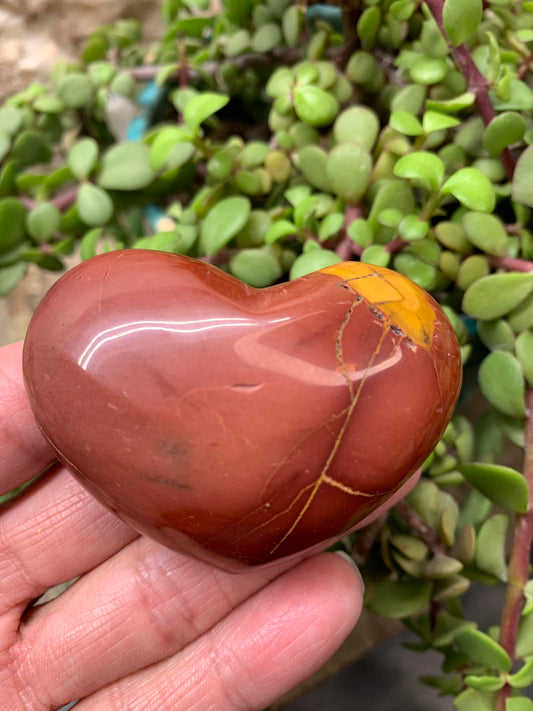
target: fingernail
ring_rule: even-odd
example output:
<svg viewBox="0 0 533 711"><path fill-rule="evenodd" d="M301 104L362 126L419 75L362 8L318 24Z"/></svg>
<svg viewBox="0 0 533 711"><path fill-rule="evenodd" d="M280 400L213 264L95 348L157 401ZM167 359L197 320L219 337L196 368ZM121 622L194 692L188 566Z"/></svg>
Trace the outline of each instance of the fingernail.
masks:
<svg viewBox="0 0 533 711"><path fill-rule="evenodd" d="M357 574L360 580L362 588L363 595L366 589L363 577L360 570L351 556L348 555L345 551L339 550L335 550L334 553L340 556L345 560L350 563L350 564Z"/></svg>

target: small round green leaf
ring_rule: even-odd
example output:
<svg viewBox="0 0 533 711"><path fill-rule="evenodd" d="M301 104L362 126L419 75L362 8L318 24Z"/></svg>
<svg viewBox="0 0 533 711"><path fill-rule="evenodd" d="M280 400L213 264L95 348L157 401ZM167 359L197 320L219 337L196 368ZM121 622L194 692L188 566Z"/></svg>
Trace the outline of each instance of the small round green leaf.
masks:
<svg viewBox="0 0 533 711"><path fill-rule="evenodd" d="M474 463L458 467L459 470L467 481L495 504L501 508L519 513L526 513L528 504L528 487L524 476L514 469L501 465L486 463Z"/></svg>
<svg viewBox="0 0 533 711"><path fill-rule="evenodd" d="M261 288L269 286L278 280L282 274L281 266L275 256L267 249L256 249L251 248L240 250L237 254L232 257L229 263L230 270L233 275L252 286L257 288Z"/></svg>
<svg viewBox="0 0 533 711"><path fill-rule="evenodd" d="M177 127L167 127L158 134L152 144L150 152L150 165L153 170L158 171L164 168L170 170L181 167L192 157L196 149L190 138L188 131Z"/></svg>
<svg viewBox="0 0 533 711"><path fill-rule="evenodd" d="M483 140L484 146L492 156L496 157L507 147L517 142L522 140L526 130L526 125L524 120L520 114L513 112L504 112L494 117L484 131Z"/></svg>
<svg viewBox="0 0 533 711"><path fill-rule="evenodd" d="M440 243L451 250L463 254L467 254L472 252L472 246L466 235L465 231L461 225L453 222L443 220L436 225L435 230L435 234Z"/></svg>
<svg viewBox="0 0 533 711"><path fill-rule="evenodd" d="M187 103L184 109L183 116L186 125L193 134L197 133L202 123L211 116L228 104L230 98L224 95L210 92L204 92L191 98Z"/></svg>
<svg viewBox="0 0 533 711"><path fill-rule="evenodd" d="M274 222L269 228L265 236L265 244L273 244L278 240L286 236L297 234L298 230L294 223L287 220L282 219Z"/></svg>
<svg viewBox="0 0 533 711"><path fill-rule="evenodd" d="M533 615L530 610L528 613L523 615L519 625L516 647L516 651L517 657L533 656ZM524 590L528 606L531 607L533 596L533 582L531 579L526 585Z"/></svg>
<svg viewBox="0 0 533 711"><path fill-rule="evenodd" d="M390 536L389 543L402 553L405 556L410 559L418 562L424 560L428 554L428 546L423 541L416 537L410 535L400 534L394 534Z"/></svg>
<svg viewBox="0 0 533 711"><path fill-rule="evenodd" d="M419 114L423 108L427 93L427 88L419 84L408 84L397 92L394 96L391 103L391 111L406 111L414 115Z"/></svg>
<svg viewBox="0 0 533 711"><path fill-rule="evenodd" d="M269 154L269 145L262 141L249 141L240 153L237 160L241 167L248 170L261 166Z"/></svg>
<svg viewBox="0 0 533 711"><path fill-rule="evenodd" d="M365 106L354 105L340 113L335 121L333 128L333 135L337 143L350 142L358 143L370 151L373 147L378 135L380 127L379 120L375 112Z"/></svg>
<svg viewBox="0 0 533 711"><path fill-rule="evenodd" d="M116 75L112 80L110 89L113 93L127 98L133 98L136 88L136 83L134 78L129 73L123 72Z"/></svg>
<svg viewBox="0 0 533 711"><path fill-rule="evenodd" d="M434 555L424 568L424 577L432 579L441 579L458 573L463 569L463 565L459 560L443 554Z"/></svg>
<svg viewBox="0 0 533 711"><path fill-rule="evenodd" d="M389 265L391 258L391 254L383 245L371 244L364 249L361 255L361 261L365 263L372 264L377 266L386 267Z"/></svg>
<svg viewBox="0 0 533 711"><path fill-rule="evenodd" d="M292 90L295 80L294 72L288 67L280 67L273 72L267 82L265 88L266 93L269 97L274 98L286 95Z"/></svg>
<svg viewBox="0 0 533 711"><path fill-rule="evenodd" d="M57 114L63 111L65 107L62 102L56 95L45 94L36 98L33 105L36 111L47 114Z"/></svg>
<svg viewBox="0 0 533 711"><path fill-rule="evenodd" d="M7 133L0 129L0 163L7 154L9 152L11 143L10 138Z"/></svg>
<svg viewBox="0 0 533 711"><path fill-rule="evenodd" d="M423 152L415 152L401 157L396 163L394 167L394 174L398 177L412 180L423 187L430 190L435 191L439 189L444 178L445 169L444 164L440 158L433 153Z"/></svg>
<svg viewBox="0 0 533 711"><path fill-rule="evenodd" d="M422 239L427 235L429 228L429 223L420 219L418 215L408 215L403 217L398 226L398 231L401 238L407 241L416 241Z"/></svg>
<svg viewBox="0 0 533 711"><path fill-rule="evenodd" d="M98 143L92 138L86 137L77 141L70 150L67 157L67 163L73 176L79 181L87 179L94 167L98 158Z"/></svg>
<svg viewBox="0 0 533 711"><path fill-rule="evenodd" d="M0 297L3 298L9 294L25 276L27 269L27 264L20 262L11 266L0 268Z"/></svg>
<svg viewBox="0 0 533 711"><path fill-rule="evenodd" d="M326 165L326 174L330 182L333 193L350 203L357 203L365 193L368 186L372 169L372 160L368 151L357 143L344 143L333 148L328 157Z"/></svg>
<svg viewBox="0 0 533 711"><path fill-rule="evenodd" d="M528 206L533 207L533 145L522 152L517 162L512 184L512 197L514 201Z"/></svg>
<svg viewBox="0 0 533 711"><path fill-rule="evenodd" d="M447 61L441 57L432 57L424 55L419 55L412 62L409 67L409 74L412 81L424 85L432 85L441 82L445 77L449 68Z"/></svg>
<svg viewBox="0 0 533 711"><path fill-rule="evenodd" d="M360 246L364 248L369 246L372 242L373 238L373 233L368 221L362 218L357 218L347 227L347 233L350 238Z"/></svg>
<svg viewBox="0 0 533 711"><path fill-rule="evenodd" d="M508 676L508 683L514 688L527 688L533 686L533 658L529 658L516 673ZM529 711L533 711L533 702L531 699L527 699L530 703Z"/></svg>
<svg viewBox="0 0 533 711"><path fill-rule="evenodd" d="M477 332L482 342L491 350L505 350L511 352L514 350L515 342L515 335L507 320L501 319L496 319L489 321L478 321L477 326Z"/></svg>
<svg viewBox="0 0 533 711"><path fill-rule="evenodd" d="M320 241L324 241L338 234L344 225L345 217L343 213L335 213L337 212L326 215L320 225L318 234Z"/></svg>
<svg viewBox="0 0 533 711"><path fill-rule="evenodd" d="M223 199L211 208L201 226L200 241L201 248L205 254L212 256L228 243L245 226L251 211L251 204L248 198L240 196L236 196Z"/></svg>
<svg viewBox="0 0 533 711"><path fill-rule="evenodd" d="M89 183L85 183L79 189L76 201L76 206L80 217L87 225L95 227L106 224L113 216L114 208L113 202L107 193L102 189Z"/></svg>
<svg viewBox="0 0 533 711"><path fill-rule="evenodd" d="M174 252L175 247L179 239L178 235L175 231L171 230L140 238L136 241L133 246L136 249L147 249L159 251Z"/></svg>
<svg viewBox="0 0 533 711"><path fill-rule="evenodd" d="M387 580L369 584L367 607L376 614L388 617L397 618L407 617L423 610L430 600L432 585L431 581L415 580L398 581Z"/></svg>
<svg viewBox="0 0 533 711"><path fill-rule="evenodd" d="M455 711L494 711L494 706L492 702L492 696L487 694L486 692L481 692L471 688L467 688L456 697L454 701L454 707ZM455 688L453 693L456 693Z"/></svg>
<svg viewBox="0 0 533 711"><path fill-rule="evenodd" d="M516 308L533 290L533 273L508 272L504 273L492 274L478 280L467 289L463 299L463 310L474 319L491 320L500 318Z"/></svg>
<svg viewBox="0 0 533 711"><path fill-rule="evenodd" d="M291 177L291 162L287 155L281 151L272 151L265 157L264 167L272 181L278 183L284 183Z"/></svg>
<svg viewBox="0 0 533 711"><path fill-rule="evenodd" d="M49 142L43 134L33 130L26 130L19 134L16 139L12 148L11 157L16 161L19 166L23 168L43 163L48 163L52 157L52 151Z"/></svg>
<svg viewBox="0 0 533 711"><path fill-rule="evenodd" d="M360 39L364 47L372 46L379 29L381 18L381 13L379 7L375 6L365 8L360 16L357 23L357 35Z"/></svg>
<svg viewBox="0 0 533 711"><path fill-rule="evenodd" d="M450 176L443 186L442 189L443 194L451 194L465 206L472 210L490 213L494 209L496 198L492 184L485 175L475 168L468 167L460 169Z"/></svg>
<svg viewBox="0 0 533 711"><path fill-rule="evenodd" d="M246 29L236 31L233 35L229 35L225 38L224 47L225 53L227 57L234 57L241 54L250 48L250 34Z"/></svg>
<svg viewBox="0 0 533 711"><path fill-rule="evenodd" d="M304 122L313 127L324 127L329 125L333 122L339 111L339 105L335 97L330 93L314 85L306 85L302 86L297 86L294 92L294 105L295 111L299 119Z"/></svg>
<svg viewBox="0 0 533 711"><path fill-rule="evenodd" d="M398 110L392 112L389 121L389 125L397 131L409 136L415 136L422 135L424 132L422 125L416 116L409 112Z"/></svg>
<svg viewBox="0 0 533 711"><path fill-rule="evenodd" d="M130 191L144 189L155 179L156 175L150 165L150 149L146 144L130 142L120 144L112 147L103 155L98 184L106 190L121 190Z"/></svg>
<svg viewBox="0 0 533 711"><path fill-rule="evenodd" d="M9 136L14 136L20 129L24 120L22 110L13 106L5 105L0 108L0 129Z"/></svg>
<svg viewBox="0 0 533 711"><path fill-rule="evenodd" d="M466 233L471 243L488 254L499 257L506 253L508 244L508 238L502 221L497 217L491 214L480 212L471 211L466 213L463 217L463 225Z"/></svg>
<svg viewBox="0 0 533 711"><path fill-rule="evenodd" d="M97 252L97 246L100 238L103 232L101 228L94 228L86 233L82 238L80 245L80 255L82 260L86 260L95 256Z"/></svg>
<svg viewBox="0 0 533 711"><path fill-rule="evenodd" d="M424 112L422 123L423 131L426 135L436 131L441 131L459 125L460 121L454 117L442 112L428 110Z"/></svg>
<svg viewBox="0 0 533 711"><path fill-rule="evenodd" d="M307 145L298 151L295 157L295 161L298 168L309 183L315 188L323 192L331 192L331 184L326 171L326 166L328 158L326 151L317 145Z"/></svg>
<svg viewBox="0 0 533 711"><path fill-rule="evenodd" d="M259 28L252 38L251 45L253 51L262 53L269 52L280 44L282 40L282 33L279 25L274 23L266 23Z"/></svg>
<svg viewBox="0 0 533 711"><path fill-rule="evenodd" d="M334 252L320 248L311 250L299 256L294 262L290 271L290 279L295 279L318 270L335 264L342 261Z"/></svg>
<svg viewBox="0 0 533 711"><path fill-rule="evenodd" d="M483 522L478 532L474 558L474 563L482 572L487 573L497 579L503 581L507 580L506 547L506 539L509 522L509 517L505 514L497 514L492 516Z"/></svg>
<svg viewBox="0 0 533 711"><path fill-rule="evenodd" d="M483 394L494 407L504 414L521 419L525 418L525 384L521 366L517 359L510 353L505 351L494 351L485 357L479 369L478 377L481 390Z"/></svg>
<svg viewBox="0 0 533 711"><path fill-rule="evenodd" d="M53 203L47 202L39 205L27 214L27 228L30 235L38 242L48 242L55 234L58 230L61 218L61 214L58 208Z"/></svg>
<svg viewBox="0 0 533 711"><path fill-rule="evenodd" d="M481 22L483 13L483 5L482 0L445 0L443 10L443 21L445 29L452 43L457 46L469 40L476 32Z"/></svg>
<svg viewBox="0 0 533 711"><path fill-rule="evenodd" d="M519 333L529 328L533 327L533 294L531 294L523 300L519 305L508 314L508 318L509 324L515 333Z"/></svg>
<svg viewBox="0 0 533 711"><path fill-rule="evenodd" d="M303 15L302 10L299 6L291 4L285 11L282 18L282 31L285 42L289 47L297 47L303 24Z"/></svg>
<svg viewBox="0 0 533 711"><path fill-rule="evenodd" d="M268 231L272 224L272 219L268 211L260 210L252 210L246 223L236 236L237 243L239 247L255 247L263 245Z"/></svg>
<svg viewBox="0 0 533 711"><path fill-rule="evenodd" d="M529 385L533 388L533 332L529 331L524 331L517 337L515 345L517 356Z"/></svg>
<svg viewBox="0 0 533 711"><path fill-rule="evenodd" d="M59 82L57 87L58 97L65 107L73 109L79 109L89 105L93 98L94 92L94 88L90 79L87 75L79 73L72 73L64 76Z"/></svg>
<svg viewBox="0 0 533 711"><path fill-rule="evenodd" d="M403 252L396 255L394 262L395 269L409 278L424 289L429 290L433 288L437 274L436 267L428 263L416 255L409 252Z"/></svg>
<svg viewBox="0 0 533 711"><path fill-rule="evenodd" d="M465 675L465 681L466 685L476 690L490 692L496 691L502 688L506 681L501 676L481 675Z"/></svg>
<svg viewBox="0 0 533 711"><path fill-rule="evenodd" d="M370 53L362 51L356 51L350 58L346 67L346 73L348 78L355 84L366 84L372 81L379 72L379 67L375 59Z"/></svg>
<svg viewBox="0 0 533 711"><path fill-rule="evenodd" d="M494 640L488 635L476 629L461 629L454 637L454 642L461 651L476 665L485 665L503 672L510 672L512 665L511 659L505 650Z"/></svg>
<svg viewBox="0 0 533 711"><path fill-rule="evenodd" d="M0 200L0 254L5 254L23 243L26 235L26 209L19 199L12 197L8 197Z"/></svg>
<svg viewBox="0 0 533 711"><path fill-rule="evenodd" d="M412 15L416 9L416 3L412 0L395 0L390 7L390 12L393 17L397 20L401 22L408 20Z"/></svg>

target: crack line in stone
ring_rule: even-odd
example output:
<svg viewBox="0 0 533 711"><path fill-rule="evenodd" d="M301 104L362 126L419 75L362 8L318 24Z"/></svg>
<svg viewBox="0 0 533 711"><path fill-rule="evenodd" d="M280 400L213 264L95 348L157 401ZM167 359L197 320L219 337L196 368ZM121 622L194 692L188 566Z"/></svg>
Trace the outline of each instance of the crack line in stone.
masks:
<svg viewBox="0 0 533 711"><path fill-rule="evenodd" d="M382 330L380 339L368 363L363 376L360 381L356 391L348 408L344 422L340 429L334 445L318 478L315 483L311 492L307 500L292 525L277 544L270 551L271 556L281 546L294 531L305 514L312 504L319 488L324 481L331 464L337 453L343 439L367 378L368 373L383 344L388 328ZM349 311L353 313L353 304ZM344 322L341 327L345 325Z"/></svg>

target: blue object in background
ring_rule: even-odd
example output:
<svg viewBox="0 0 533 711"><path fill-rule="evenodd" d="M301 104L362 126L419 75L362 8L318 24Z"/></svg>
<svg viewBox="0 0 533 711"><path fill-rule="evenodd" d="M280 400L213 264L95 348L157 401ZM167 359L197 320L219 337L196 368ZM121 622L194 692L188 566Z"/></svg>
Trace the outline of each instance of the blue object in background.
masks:
<svg viewBox="0 0 533 711"><path fill-rule="evenodd" d="M305 16L307 22L312 25L317 21L321 21L325 22L331 26L335 32L342 33L343 31L343 22L342 11L340 8L318 3L320 4L311 5L307 10Z"/></svg>

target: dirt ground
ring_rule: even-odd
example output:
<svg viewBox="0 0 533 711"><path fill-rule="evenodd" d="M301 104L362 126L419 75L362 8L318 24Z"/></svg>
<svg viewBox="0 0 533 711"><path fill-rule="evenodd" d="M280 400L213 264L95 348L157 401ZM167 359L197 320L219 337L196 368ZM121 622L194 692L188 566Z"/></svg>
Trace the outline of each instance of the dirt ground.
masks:
<svg viewBox="0 0 533 711"><path fill-rule="evenodd" d="M95 28L124 17L141 19L146 39L157 37L161 27L160 16L161 0L84 0L0 0L0 100L37 80L45 80L50 70L59 59L76 55L86 36Z"/></svg>

